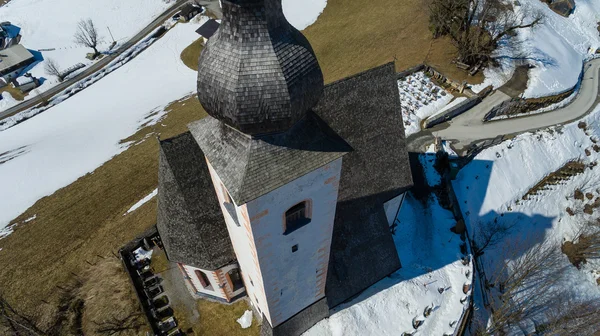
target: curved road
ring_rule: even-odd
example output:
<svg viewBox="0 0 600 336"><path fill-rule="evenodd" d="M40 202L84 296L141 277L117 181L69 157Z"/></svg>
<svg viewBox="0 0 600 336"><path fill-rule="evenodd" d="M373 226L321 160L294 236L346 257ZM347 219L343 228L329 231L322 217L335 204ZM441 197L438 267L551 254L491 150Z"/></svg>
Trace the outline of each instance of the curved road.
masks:
<svg viewBox="0 0 600 336"><path fill-rule="evenodd" d="M568 106L556 110L530 116L489 122L482 122L484 116L494 104L486 104L486 100L497 102L507 98L500 93L486 98L481 104L457 117L447 123L429 130L433 135L452 142L454 147L461 151L467 148L472 144L482 140L491 139L501 135L510 135L544 128L573 121L591 112L600 101L600 59L595 59L585 64L584 73L579 94Z"/></svg>
<svg viewBox="0 0 600 336"><path fill-rule="evenodd" d="M40 96L27 100L4 111L0 111L0 120L27 109L35 106L40 103L44 99L48 99L58 94L72 85L102 69L121 54L137 43L159 26L166 20L177 12L181 6L185 4L188 0L177 0L174 5L170 7L148 25L141 31L120 47L115 53L103 58L89 67L84 71L72 78L52 88L45 92Z"/></svg>

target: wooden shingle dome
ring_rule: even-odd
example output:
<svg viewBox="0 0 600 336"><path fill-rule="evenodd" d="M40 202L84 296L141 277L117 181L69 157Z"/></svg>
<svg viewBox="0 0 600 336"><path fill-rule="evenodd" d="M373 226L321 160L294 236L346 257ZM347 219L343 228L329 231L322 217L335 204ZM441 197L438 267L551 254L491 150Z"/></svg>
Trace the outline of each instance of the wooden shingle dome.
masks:
<svg viewBox="0 0 600 336"><path fill-rule="evenodd" d="M199 59L198 79L197 86L199 100L209 115L242 132L251 135L256 135L282 132L287 130L304 116L321 98L324 86L322 73L314 53L308 41L299 31L289 24L283 13L281 0L222 0L223 20L220 27L204 48Z"/></svg>

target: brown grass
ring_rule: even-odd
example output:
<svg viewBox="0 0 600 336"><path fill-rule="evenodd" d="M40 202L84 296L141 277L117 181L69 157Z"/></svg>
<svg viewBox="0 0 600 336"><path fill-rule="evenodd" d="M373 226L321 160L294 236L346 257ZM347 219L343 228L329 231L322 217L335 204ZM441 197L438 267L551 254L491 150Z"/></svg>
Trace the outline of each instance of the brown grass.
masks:
<svg viewBox="0 0 600 336"><path fill-rule="evenodd" d="M198 69L198 64L199 56L203 48L203 38L199 38L183 50L180 56L184 64L189 68L195 71L199 70Z"/></svg>
<svg viewBox="0 0 600 336"><path fill-rule="evenodd" d="M15 88L11 85L10 84L0 88L0 94L4 92L9 92L12 96L15 99L19 101L23 101L25 96L26 96L30 93L28 92L24 94L19 90ZM0 7L2 4L0 0L0 2Z"/></svg>
<svg viewBox="0 0 600 336"><path fill-rule="evenodd" d="M160 135L162 139L185 132L187 123L201 118L206 115L195 96L172 104L167 109L171 111L163 121L154 126L143 128L128 139L139 143L104 164L93 172L82 177L72 184L37 202L12 223L19 223L37 213L37 219L23 225L18 225L15 232L0 242L0 290L5 293L9 302L28 313L44 314L60 304L61 296L56 286L65 286L73 281L74 274L79 276L92 266L105 259L99 258L110 256L127 242L156 223L156 201L149 202L130 214L123 216L127 209L154 189L157 184L157 170L158 146L154 136ZM146 135L151 133L152 137L140 142Z"/></svg>
<svg viewBox="0 0 600 336"><path fill-rule="evenodd" d="M163 249L155 249L152 255L151 262L150 266L151 264L152 271L154 274L158 274L163 272L167 270L169 267L169 262Z"/></svg>
<svg viewBox="0 0 600 336"><path fill-rule="evenodd" d="M532 196L537 195L549 189L554 185L563 184L574 176L581 174L585 171L586 167L584 163L577 161L572 161L555 171L549 174L528 191L522 198L522 200L529 200ZM584 194L580 190L576 190L574 194L575 199L584 200Z"/></svg>
<svg viewBox="0 0 600 336"><path fill-rule="evenodd" d="M133 328L118 333L118 335L139 335L144 334L148 327L138 303L128 276L125 272L120 261L115 258L110 258L89 269L86 273L86 280L79 292L79 297L84 300L84 306L82 320L82 330L84 335L106 335L99 331L118 321L124 321Z"/></svg>
<svg viewBox="0 0 600 336"><path fill-rule="evenodd" d="M259 335L260 328L255 318L250 328L244 329L235 321L242 316L246 310L251 310L246 300L241 300L230 305L225 305L204 300L198 300L198 308L200 315L198 322L193 327L195 335L236 336Z"/></svg>
<svg viewBox="0 0 600 336"><path fill-rule="evenodd" d="M472 83L479 83L484 79L481 74L472 77L449 62L456 57L456 49L448 39L433 39L428 27L428 19L429 13L426 0L374 0L366 2L359 1L329 0L325 9L315 24L308 27L304 32L315 51L327 82L334 81L396 59L396 70L402 70L424 62L429 63L454 80L467 80Z"/></svg>
<svg viewBox="0 0 600 336"><path fill-rule="evenodd" d="M590 233L584 233L580 234L572 241L567 241L562 244L561 250L568 258L571 263L578 268L580 268L582 264L586 263L588 259L597 259L600 255L600 232L596 232Z"/></svg>
<svg viewBox="0 0 600 336"><path fill-rule="evenodd" d="M303 31L314 49L324 74L325 82L331 82L394 60L398 71L426 62L441 71L449 78L459 81L465 80L473 84L481 83L483 79L482 73L472 76L450 63L457 55L456 49L448 38L433 39L428 27L428 12L426 0L408 0L400 2L396 0L375 0L367 2L336 0L329 0L324 11L316 22ZM197 70L197 62L201 49L199 39L184 50L181 57L185 64L192 69Z"/></svg>

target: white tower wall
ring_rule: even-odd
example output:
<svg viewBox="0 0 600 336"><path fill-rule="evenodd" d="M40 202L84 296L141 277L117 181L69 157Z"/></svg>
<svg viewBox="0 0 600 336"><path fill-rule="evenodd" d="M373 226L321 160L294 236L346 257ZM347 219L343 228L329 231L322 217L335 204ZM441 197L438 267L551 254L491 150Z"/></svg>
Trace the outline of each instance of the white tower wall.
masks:
<svg viewBox="0 0 600 336"><path fill-rule="evenodd" d="M232 207L227 205L227 196L219 178L209 163L209 168L225 218L227 226L250 300L264 315L273 328L325 296L325 287L342 163L340 158L262 196L243 205L235 206L235 211L232 216ZM308 201L311 222L292 232L285 235L285 214L288 209L302 201ZM297 246L297 251L292 251L293 246Z"/></svg>

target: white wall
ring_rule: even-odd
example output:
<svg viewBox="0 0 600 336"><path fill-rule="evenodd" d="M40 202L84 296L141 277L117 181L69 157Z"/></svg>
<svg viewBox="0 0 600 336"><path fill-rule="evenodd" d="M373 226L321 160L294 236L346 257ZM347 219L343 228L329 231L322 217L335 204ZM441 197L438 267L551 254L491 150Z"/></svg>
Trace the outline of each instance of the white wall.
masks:
<svg viewBox="0 0 600 336"><path fill-rule="evenodd" d="M219 286L219 280L217 276L216 272L201 269L186 265L182 265L189 278L197 292L198 292L218 297L225 299L227 299L225 295L220 291ZM200 281L195 273L196 270L200 270L206 274L212 287L212 290L205 289L202 285Z"/></svg>
<svg viewBox="0 0 600 336"><path fill-rule="evenodd" d="M251 300L268 319L272 326L276 326L325 296L325 287L335 212L337 202L342 160L341 158L250 202L237 208L240 227L232 220L228 213L224 211L227 225L242 272L248 294ZM298 203L309 198L312 202L312 218L310 223L288 235L284 235L284 219L286 210ZM222 202L223 197L219 178L209 165L218 196ZM298 244L298 251L292 254L292 246Z"/></svg>
<svg viewBox="0 0 600 336"><path fill-rule="evenodd" d="M389 226L390 225L391 226L396 218L397 215L401 204L404 198L405 194L406 193L402 193L402 194L392 199L385 203L384 204L384 211L385 211Z"/></svg>
<svg viewBox="0 0 600 336"><path fill-rule="evenodd" d="M205 270L186 265L181 265L197 292L221 298L227 301L229 301L236 296L244 292L245 289L243 287L234 292L232 286L227 280L225 276L230 270L239 267L237 264L232 264L215 271ZM212 287L211 289L205 289L195 273L196 270L204 272L207 276Z"/></svg>

